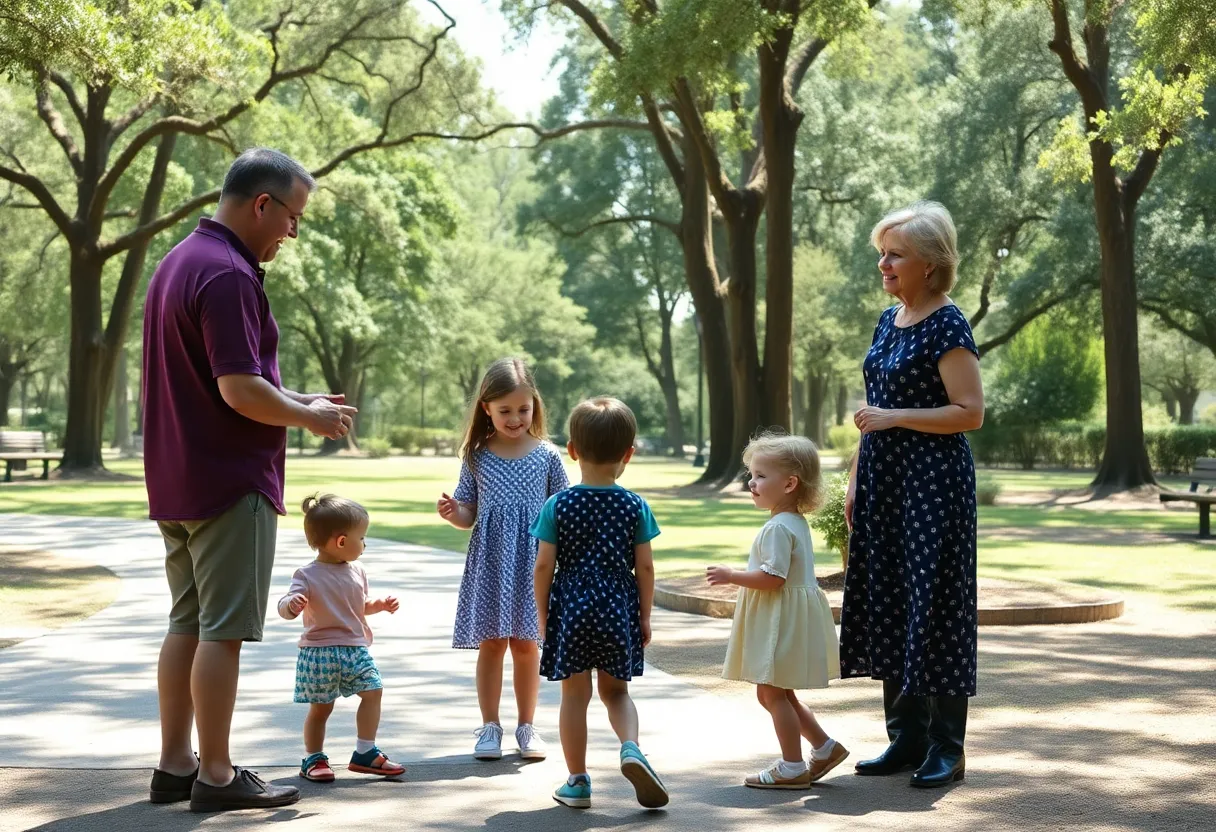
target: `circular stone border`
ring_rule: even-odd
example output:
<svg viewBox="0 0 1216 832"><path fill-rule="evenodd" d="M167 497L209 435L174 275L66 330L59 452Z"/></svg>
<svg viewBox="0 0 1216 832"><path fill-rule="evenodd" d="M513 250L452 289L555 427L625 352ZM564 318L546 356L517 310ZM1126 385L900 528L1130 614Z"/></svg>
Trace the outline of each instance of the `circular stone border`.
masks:
<svg viewBox="0 0 1216 832"><path fill-rule="evenodd" d="M981 601L978 609L980 626L1019 626L1090 623L1118 618L1124 614L1125 601L1119 596L1106 596L1094 601L1036 605L1032 606L986 605ZM714 597L681 590L656 581L653 603L665 609L717 618L733 618L735 599ZM835 623L840 624L840 600L831 597L830 602ZM1049 588L1054 584L1046 582L1016 582L1031 587ZM1058 581L1057 586L1078 590L1087 588Z"/></svg>

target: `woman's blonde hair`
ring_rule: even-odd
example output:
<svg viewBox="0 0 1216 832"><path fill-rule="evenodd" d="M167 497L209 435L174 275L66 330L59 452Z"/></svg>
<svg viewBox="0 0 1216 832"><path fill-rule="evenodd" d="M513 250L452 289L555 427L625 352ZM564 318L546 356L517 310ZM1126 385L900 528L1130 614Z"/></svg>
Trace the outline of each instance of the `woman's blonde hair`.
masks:
<svg viewBox="0 0 1216 832"><path fill-rule="evenodd" d="M820 462L816 446L811 440L803 436L774 433L763 433L750 440L743 453L743 463L750 469L754 457L761 456L774 462L783 473L798 478L798 486L795 493L798 512L805 514L812 512L820 506L823 492Z"/></svg>
<svg viewBox="0 0 1216 832"><path fill-rule="evenodd" d="M478 451L486 447L494 431L492 420L485 407L488 403L511 394L520 389L526 389L531 393L533 402L533 414L529 432L534 437L543 441L547 439L543 401L538 391L531 372L523 361L517 358L502 358L490 365L482 379L478 393L470 408L467 427L460 451L461 456L472 470L475 466L475 457Z"/></svg>
<svg viewBox="0 0 1216 832"><path fill-rule="evenodd" d="M959 259L957 244L957 233L951 214L940 202L923 200L886 214L873 228L870 239L873 246L881 251L883 247L883 239L890 230L899 230L916 250L917 254L934 267L928 278L930 290L943 294L952 290L956 282Z"/></svg>

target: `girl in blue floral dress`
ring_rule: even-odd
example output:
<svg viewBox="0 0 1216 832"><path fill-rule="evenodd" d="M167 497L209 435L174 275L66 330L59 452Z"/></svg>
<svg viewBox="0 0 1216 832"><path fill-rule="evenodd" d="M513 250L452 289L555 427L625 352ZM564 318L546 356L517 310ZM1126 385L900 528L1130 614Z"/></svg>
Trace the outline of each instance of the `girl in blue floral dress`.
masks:
<svg viewBox="0 0 1216 832"><path fill-rule="evenodd" d="M473 756L480 760L500 760L503 731L499 717L504 657L511 650L518 719L515 735L522 759L545 759L545 744L532 726L539 687L539 632L532 580L537 548L529 530L547 499L569 485L559 451L546 440L543 403L528 367L519 359L501 359L488 368L470 413L468 430L462 445L463 460L459 482L453 495L442 494L437 506L440 516L459 529L473 529L460 589L452 647L479 649L476 683L482 722Z"/></svg>

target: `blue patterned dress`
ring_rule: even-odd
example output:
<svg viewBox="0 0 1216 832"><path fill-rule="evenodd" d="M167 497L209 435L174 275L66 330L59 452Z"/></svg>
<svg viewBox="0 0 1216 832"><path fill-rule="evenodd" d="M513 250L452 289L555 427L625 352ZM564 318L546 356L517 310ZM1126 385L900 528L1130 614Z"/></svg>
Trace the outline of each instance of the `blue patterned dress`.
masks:
<svg viewBox="0 0 1216 832"><path fill-rule="evenodd" d="M842 676L902 681L902 692L911 695L976 695L977 624L975 471L969 444L963 434L939 435L897 428L863 435L859 450L856 495L841 618L840 660ZM893 324L898 306L884 311L863 365L868 405L885 409L934 408L950 404L937 367L942 355L960 347L978 355L968 321L953 304L940 308L916 324L901 328Z"/></svg>
<svg viewBox="0 0 1216 832"><path fill-rule="evenodd" d="M476 521L469 544L465 568L460 586L453 640L454 648L478 648L483 640L506 638L540 641L533 585L533 574L537 545L529 530L548 498L569 486L559 451L551 443L541 443L536 449L519 459L505 459L485 449L477 451L471 471L467 459L462 465L459 482L453 496L456 501L475 505Z"/></svg>
<svg viewBox="0 0 1216 832"><path fill-rule="evenodd" d="M635 545L649 542L659 534L659 528L644 498L619 486L599 487L578 484L548 500L532 530L537 538L556 545L556 567L550 593L546 635L541 656L540 674L554 682L596 668L626 682L643 672L643 642L634 554Z"/></svg>

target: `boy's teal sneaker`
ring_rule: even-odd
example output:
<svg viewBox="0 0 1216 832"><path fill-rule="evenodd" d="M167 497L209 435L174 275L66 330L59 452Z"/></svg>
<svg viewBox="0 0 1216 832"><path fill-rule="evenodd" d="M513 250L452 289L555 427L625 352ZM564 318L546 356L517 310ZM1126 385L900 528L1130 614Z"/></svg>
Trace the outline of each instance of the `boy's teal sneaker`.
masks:
<svg viewBox="0 0 1216 832"><path fill-rule="evenodd" d="M586 775L577 775L570 778L554 792L553 797L558 803L575 808L589 808L591 804L591 787L590 778Z"/></svg>
<svg viewBox="0 0 1216 832"><path fill-rule="evenodd" d="M664 785L636 744L627 740L621 747L621 772L634 786L638 802L644 807L650 809L659 808L669 803L669 795Z"/></svg>

